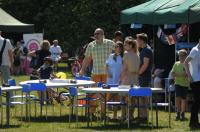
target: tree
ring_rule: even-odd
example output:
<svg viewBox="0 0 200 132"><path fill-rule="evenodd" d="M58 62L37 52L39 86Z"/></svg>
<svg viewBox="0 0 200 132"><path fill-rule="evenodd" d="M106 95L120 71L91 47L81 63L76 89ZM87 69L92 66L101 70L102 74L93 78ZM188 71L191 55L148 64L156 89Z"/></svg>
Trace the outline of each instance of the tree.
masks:
<svg viewBox="0 0 200 132"><path fill-rule="evenodd" d="M73 54L77 47L79 47L84 44L88 43L89 37L93 35L95 28L100 27L105 30L106 37L112 39L114 31L121 29L119 24L120 16L120 11L127 8L131 7L144 2L146 0L103 0L99 1L93 0L39 0L41 1L35 0L0 0L1 7L13 16L23 22L27 23L31 23L35 24L35 32L44 32L44 38L51 40L56 39L60 40L62 48L66 52Z"/></svg>

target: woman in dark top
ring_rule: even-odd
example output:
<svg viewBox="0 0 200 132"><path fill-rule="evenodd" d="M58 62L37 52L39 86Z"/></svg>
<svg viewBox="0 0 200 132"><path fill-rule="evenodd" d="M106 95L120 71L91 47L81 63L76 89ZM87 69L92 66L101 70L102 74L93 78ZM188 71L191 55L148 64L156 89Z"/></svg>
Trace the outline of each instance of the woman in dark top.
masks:
<svg viewBox="0 0 200 132"><path fill-rule="evenodd" d="M33 72L31 73L30 78L31 80L36 79L39 77L35 74L37 73L36 70L41 67L44 63L43 61L45 57L47 57L51 55L50 50L49 52L50 44L48 40L43 40L41 43L41 48L40 50L32 51L29 53L29 56L31 56L33 60L34 56L36 58L36 62L35 66L31 67L33 68Z"/></svg>
<svg viewBox="0 0 200 132"><path fill-rule="evenodd" d="M37 64L36 69L43 65L43 61L45 57L52 55L51 54L49 50L50 46L50 44L48 40L43 40L41 43L41 49L39 50L33 51L28 54L32 57L37 57L38 61L37 59Z"/></svg>

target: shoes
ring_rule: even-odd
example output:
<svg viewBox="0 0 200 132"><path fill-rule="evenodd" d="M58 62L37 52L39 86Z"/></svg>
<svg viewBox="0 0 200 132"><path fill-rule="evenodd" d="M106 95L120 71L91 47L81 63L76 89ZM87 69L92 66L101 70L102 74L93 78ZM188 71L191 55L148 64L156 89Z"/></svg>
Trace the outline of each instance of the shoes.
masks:
<svg viewBox="0 0 200 132"><path fill-rule="evenodd" d="M177 112L176 115L176 121L180 120L180 112Z"/></svg>
<svg viewBox="0 0 200 132"><path fill-rule="evenodd" d="M184 121L185 119L185 113L183 112L181 112L180 117L180 121Z"/></svg>
<svg viewBox="0 0 200 132"><path fill-rule="evenodd" d="M196 124L190 124L189 126L191 130L200 129L200 124L198 123Z"/></svg>
<svg viewBox="0 0 200 132"><path fill-rule="evenodd" d="M92 114L91 113L91 117L92 121L97 121L98 119L98 117L96 115Z"/></svg>
<svg viewBox="0 0 200 132"><path fill-rule="evenodd" d="M134 118L134 121L141 123L146 123L147 121L147 117L136 117L138 118Z"/></svg>

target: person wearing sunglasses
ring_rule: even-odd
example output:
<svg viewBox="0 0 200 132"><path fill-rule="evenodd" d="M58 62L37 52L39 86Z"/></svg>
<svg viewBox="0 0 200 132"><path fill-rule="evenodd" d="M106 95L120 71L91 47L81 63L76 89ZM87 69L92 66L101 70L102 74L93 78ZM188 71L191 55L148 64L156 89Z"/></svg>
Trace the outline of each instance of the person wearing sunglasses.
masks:
<svg viewBox="0 0 200 132"><path fill-rule="evenodd" d="M92 59L93 61L93 65L92 74L91 76L93 81L97 82L95 83L101 82L106 83L107 79L106 62L107 59L114 49L114 43L112 40L106 39L105 38L104 34L104 30L100 28L97 28L94 33L94 38L95 40L89 43L86 49L85 53L85 57L83 61L81 71L80 69L79 75L84 75L86 71L86 69L89 65ZM97 107L94 107L90 108L90 113L94 113L96 108ZM102 105L102 111L104 114L104 110L103 106L105 105ZM90 96L94 98L97 96L93 94L93 95ZM95 106L95 102L94 104L90 104L94 106Z"/></svg>

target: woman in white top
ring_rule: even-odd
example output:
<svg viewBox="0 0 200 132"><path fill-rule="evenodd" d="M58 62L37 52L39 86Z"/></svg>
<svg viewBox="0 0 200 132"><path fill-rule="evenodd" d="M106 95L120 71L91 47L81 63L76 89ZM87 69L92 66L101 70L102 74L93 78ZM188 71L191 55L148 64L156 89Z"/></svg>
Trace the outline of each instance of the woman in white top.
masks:
<svg viewBox="0 0 200 132"><path fill-rule="evenodd" d="M123 43L121 41L117 41L115 44L115 48L114 53L110 54L110 55L106 61L106 68L108 76L107 77L107 84L119 84L120 76L122 69L123 47ZM112 96L113 97L108 100L119 101L120 99L121 98L117 95L113 95L115 96ZM118 109L114 108L114 112L113 117L115 120L117 117L117 110ZM110 95L106 95L109 97L107 98L111 97Z"/></svg>
<svg viewBox="0 0 200 132"><path fill-rule="evenodd" d="M54 40L53 43L53 45L51 46L49 51L51 52L51 58L53 61L54 65L54 69L57 70L58 65L58 61L61 60L61 55L62 51L60 46L58 44L58 40Z"/></svg>
<svg viewBox="0 0 200 132"><path fill-rule="evenodd" d="M122 62L123 58L122 60L123 54L123 43L121 41L117 41L115 46L115 50L114 53L110 54L109 58L106 61L106 69L108 74L107 83L108 84L119 84L120 75L122 70Z"/></svg>

